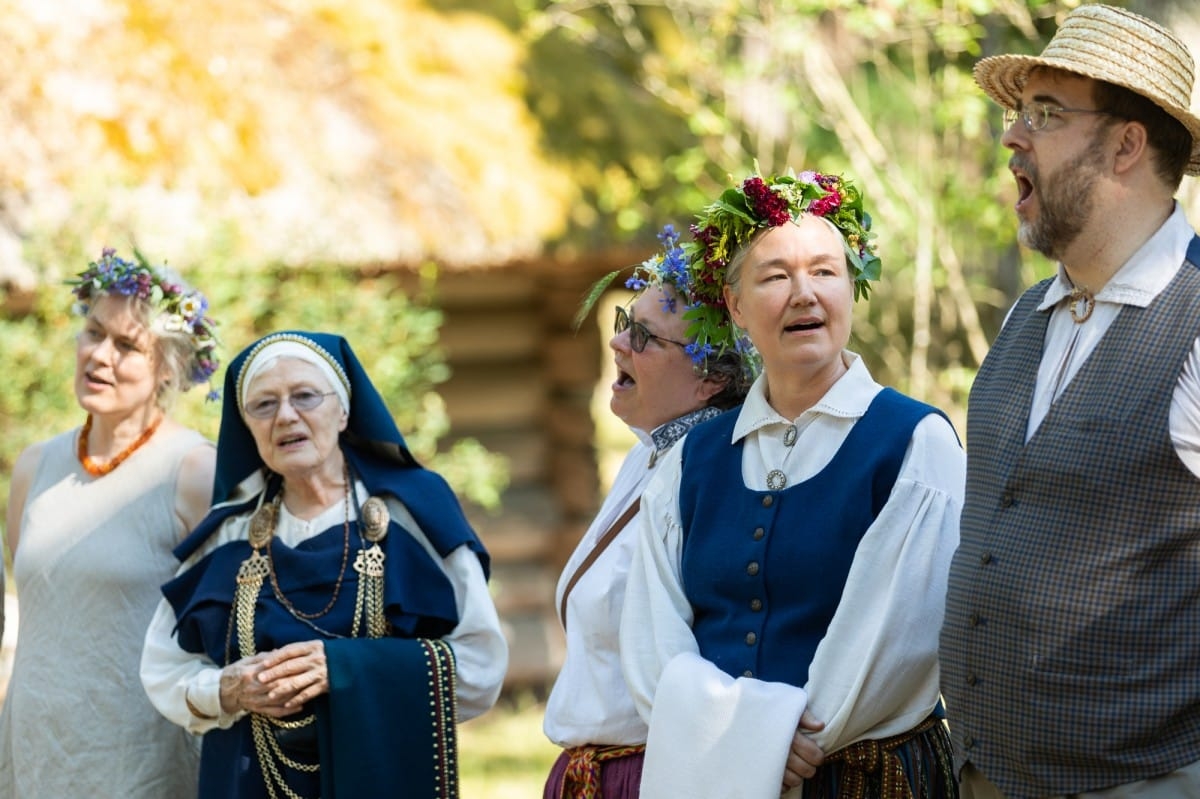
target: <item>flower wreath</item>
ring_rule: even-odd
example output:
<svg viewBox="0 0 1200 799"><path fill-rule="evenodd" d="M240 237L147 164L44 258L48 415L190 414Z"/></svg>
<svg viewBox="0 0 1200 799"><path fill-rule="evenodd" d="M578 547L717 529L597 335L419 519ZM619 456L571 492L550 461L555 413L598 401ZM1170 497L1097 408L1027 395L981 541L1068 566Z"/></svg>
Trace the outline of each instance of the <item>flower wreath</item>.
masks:
<svg viewBox="0 0 1200 799"><path fill-rule="evenodd" d="M658 236L665 250L642 263L625 285L638 291L648 285L670 283L688 302L684 317L691 322L686 335L696 343L689 345L689 353L698 365L706 357L732 349L743 354L754 353L744 333L730 320L723 294L729 260L760 231L780 226L809 213L829 220L841 234L854 282L854 299L869 298L869 282L880 278L881 262L872 243L871 218L863 209L862 195L854 185L840 176L809 171L765 178L754 173L739 185L725 190L719 198L704 209L690 228L693 241L682 244L670 225Z"/></svg>
<svg viewBox="0 0 1200 799"><path fill-rule="evenodd" d="M219 392L211 387L213 377L219 366L214 350L219 342L215 330L217 323L207 315L208 302L202 293L188 286L165 268L150 265L141 253L135 250L137 263L118 257L114 248L105 248L100 259L92 262L74 279L66 281L77 299L72 309L77 315L86 316L91 301L100 293L133 297L146 302L157 311L150 327L157 332L187 332L194 348L189 378L192 385L209 382L210 390L205 398L212 400L219 399Z"/></svg>
<svg viewBox="0 0 1200 799"><path fill-rule="evenodd" d="M683 318L690 322L685 335L690 341L684 348L697 369L703 371L710 357L717 357L731 349L741 357L744 367L752 378L760 366L757 352L744 332L737 328L722 307L716 308L696 290L689 253L696 245L680 243L680 236L672 225L667 224L657 236L664 249L636 267L625 283L627 288L639 292L651 287L672 286L676 295L685 303ZM669 297L663 300L667 311L676 313L676 299Z"/></svg>

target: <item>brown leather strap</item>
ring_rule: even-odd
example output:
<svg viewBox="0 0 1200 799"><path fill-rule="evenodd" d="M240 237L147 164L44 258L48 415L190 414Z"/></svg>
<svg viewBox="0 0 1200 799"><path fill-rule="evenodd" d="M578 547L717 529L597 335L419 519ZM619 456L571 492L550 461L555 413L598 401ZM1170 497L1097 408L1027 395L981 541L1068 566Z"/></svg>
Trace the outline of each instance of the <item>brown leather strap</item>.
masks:
<svg viewBox="0 0 1200 799"><path fill-rule="evenodd" d="M564 590L560 606L560 616L565 632L567 620L567 600L571 591L578 581L600 555L611 543L619 533L637 513L640 508L640 497L623 512L600 538L584 560L571 576Z"/></svg>

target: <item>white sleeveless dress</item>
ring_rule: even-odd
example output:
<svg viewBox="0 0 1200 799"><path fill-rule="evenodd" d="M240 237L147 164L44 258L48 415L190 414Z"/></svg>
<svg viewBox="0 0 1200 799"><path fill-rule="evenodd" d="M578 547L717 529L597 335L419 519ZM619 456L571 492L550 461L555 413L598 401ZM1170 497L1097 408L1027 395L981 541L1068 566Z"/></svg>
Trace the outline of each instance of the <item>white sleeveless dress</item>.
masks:
<svg viewBox="0 0 1200 799"><path fill-rule="evenodd" d="M110 474L94 479L83 470L75 457L76 430L47 441L26 502L13 571L19 606L19 625L12 674L0 716L0 799L79 799L99 797L130 799L185 799L196 796L199 740L160 715L149 703L139 679L139 665L145 632L161 596L160 585L172 577L178 565L172 553L183 531L174 509L177 480L182 458L197 446L212 446L196 431L180 429L155 437Z"/></svg>

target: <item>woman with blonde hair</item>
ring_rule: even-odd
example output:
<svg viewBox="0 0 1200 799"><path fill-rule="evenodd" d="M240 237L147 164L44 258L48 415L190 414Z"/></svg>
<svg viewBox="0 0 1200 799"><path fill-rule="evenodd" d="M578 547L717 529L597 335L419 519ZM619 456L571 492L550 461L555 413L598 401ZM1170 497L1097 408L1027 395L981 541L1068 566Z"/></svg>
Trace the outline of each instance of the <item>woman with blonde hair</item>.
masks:
<svg viewBox="0 0 1200 799"><path fill-rule="evenodd" d="M214 472L214 450L210 441L168 416L176 395L197 384L208 384L217 367L215 330L204 297L169 271L107 250L72 281L83 328L76 338L75 396L86 416L82 426L31 446L20 455L13 470L7 510L6 538L12 557L20 618L12 675L0 720L0 797L120 796L144 799L195 796L198 741L159 716L147 699L137 676L142 639L159 597L159 586L173 574L176 564L172 551L207 511Z"/></svg>

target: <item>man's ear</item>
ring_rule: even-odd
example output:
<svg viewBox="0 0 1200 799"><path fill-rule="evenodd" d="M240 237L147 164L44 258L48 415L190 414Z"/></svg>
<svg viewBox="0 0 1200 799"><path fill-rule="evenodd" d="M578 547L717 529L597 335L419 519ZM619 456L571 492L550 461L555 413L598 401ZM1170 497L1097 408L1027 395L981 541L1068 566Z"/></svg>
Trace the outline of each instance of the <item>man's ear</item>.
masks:
<svg viewBox="0 0 1200 799"><path fill-rule="evenodd" d="M1149 148L1147 131L1143 123L1136 121L1127 121L1121 126L1120 137L1117 141L1117 148L1114 154L1114 171L1118 174L1123 174L1127 172L1143 159L1149 159L1152 155Z"/></svg>

